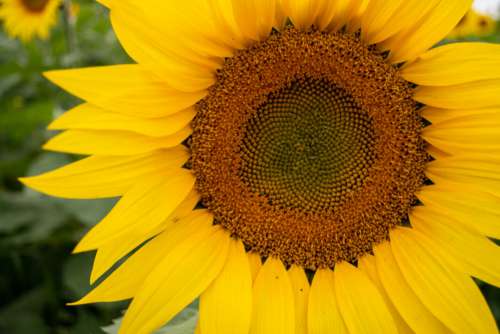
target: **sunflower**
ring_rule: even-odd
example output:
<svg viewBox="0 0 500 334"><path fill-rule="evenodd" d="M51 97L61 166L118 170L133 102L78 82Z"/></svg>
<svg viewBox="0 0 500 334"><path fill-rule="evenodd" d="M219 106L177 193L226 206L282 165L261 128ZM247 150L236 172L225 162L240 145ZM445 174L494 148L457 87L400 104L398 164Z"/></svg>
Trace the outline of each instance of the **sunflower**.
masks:
<svg viewBox="0 0 500 334"><path fill-rule="evenodd" d="M494 18L491 17L487 15L484 15L480 14L478 19L477 26L477 35L480 36L484 36L491 35L495 31L497 24L497 23Z"/></svg>
<svg viewBox="0 0 500 334"><path fill-rule="evenodd" d="M23 41L29 41L35 36L44 39L48 38L50 28L56 23L56 14L60 4L61 0L0 0L0 19L4 20L4 24L7 34L14 38L18 37Z"/></svg>
<svg viewBox="0 0 500 334"><path fill-rule="evenodd" d="M496 21L491 17L487 15L482 14L472 9L466 13L466 14L459 22L449 35L448 37L454 39L459 38L463 38L471 36L486 36L491 34L495 31L496 25Z"/></svg>
<svg viewBox="0 0 500 334"><path fill-rule="evenodd" d="M458 43L430 49L452 30L471 6L471 0L345 1L295 0L195 0L176 2L153 0L105 0L115 32L135 64L48 72L48 79L86 101L54 121L49 129L64 130L45 145L45 149L90 156L44 175L21 179L26 185L50 195L77 199L122 197L109 214L78 243L75 252L97 250L90 281L110 274L77 304L131 300L119 333L152 333L199 296L199 333L462 333L498 333L495 322L472 276L500 287L500 249L487 237L500 238L500 117L500 46L480 43ZM126 260L109 274L110 268L127 255Z"/></svg>

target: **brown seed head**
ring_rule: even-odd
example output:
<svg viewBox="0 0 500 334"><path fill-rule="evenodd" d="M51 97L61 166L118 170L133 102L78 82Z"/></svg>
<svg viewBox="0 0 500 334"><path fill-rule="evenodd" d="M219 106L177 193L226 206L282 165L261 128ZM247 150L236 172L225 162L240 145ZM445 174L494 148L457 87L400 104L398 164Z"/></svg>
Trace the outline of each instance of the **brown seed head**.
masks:
<svg viewBox="0 0 500 334"><path fill-rule="evenodd" d="M389 230L403 221L415 199L414 194L424 181L423 169L427 158L420 132L422 126L409 84L400 77L396 69L386 63L382 56L361 43L357 36L340 33L330 34L314 30L303 32L289 28L227 59L207 97L197 105L198 113L193 123L192 150L192 167L196 176L196 186L202 197L203 204L214 213L216 221L245 243L247 248L264 256L275 255L287 264L296 264L309 269L332 267L340 260L352 261L372 250L373 245L387 239Z"/></svg>
<svg viewBox="0 0 500 334"><path fill-rule="evenodd" d="M49 0L20 0L21 3L28 11L36 13L42 12L48 4Z"/></svg>

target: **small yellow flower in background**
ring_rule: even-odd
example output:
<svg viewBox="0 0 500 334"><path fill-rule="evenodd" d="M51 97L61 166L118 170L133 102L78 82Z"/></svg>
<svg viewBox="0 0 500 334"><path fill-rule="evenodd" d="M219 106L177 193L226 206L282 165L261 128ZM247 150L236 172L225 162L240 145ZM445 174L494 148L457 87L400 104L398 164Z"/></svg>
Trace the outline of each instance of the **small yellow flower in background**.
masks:
<svg viewBox="0 0 500 334"><path fill-rule="evenodd" d="M4 27L8 35L14 38L20 38L22 41L27 42L36 36L42 39L48 38L51 28L55 25L57 18L56 14L61 1L59 0L0 0L0 20L3 20Z"/></svg>
<svg viewBox="0 0 500 334"><path fill-rule="evenodd" d="M494 33L495 29L496 29L497 23L493 18L487 15L479 15L477 22L477 36L487 36L493 33Z"/></svg>
<svg viewBox="0 0 500 334"><path fill-rule="evenodd" d="M481 14L476 11L471 9L459 22L457 25L449 35L448 37L453 39L457 38L461 38L475 36L479 37L483 36L487 36L491 34L495 31L497 22L491 17L487 15Z"/></svg>
<svg viewBox="0 0 500 334"><path fill-rule="evenodd" d="M470 0L372 0L368 1L292 0L195 0L170 2L162 0L101 0L110 10L111 22L120 41L136 64L47 72L48 79L86 101L50 124L50 129L65 130L47 143L44 149L90 156L53 172L21 180L29 186L50 195L77 199L122 197L112 211L81 240L75 252L97 250L91 277L92 284L132 250L139 249L77 304L133 299L121 326L120 334L146 334L165 324L192 301L200 296L199 333L301 334L306 333L498 333L489 308L471 276L500 287L500 249L487 237L500 238L500 117L500 46L480 43L458 43L429 49L448 35L472 5Z"/></svg>

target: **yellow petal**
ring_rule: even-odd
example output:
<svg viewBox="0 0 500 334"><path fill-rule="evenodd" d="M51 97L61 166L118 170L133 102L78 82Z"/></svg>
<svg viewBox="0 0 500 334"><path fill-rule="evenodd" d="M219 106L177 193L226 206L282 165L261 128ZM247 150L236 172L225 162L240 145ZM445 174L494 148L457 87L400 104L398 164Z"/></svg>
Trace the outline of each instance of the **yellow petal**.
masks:
<svg viewBox="0 0 500 334"><path fill-rule="evenodd" d="M400 315L398 310L397 310L387 294L380 280L379 275L377 272L376 261L375 257L369 254L367 254L358 260L358 265L359 269L363 271L367 275L378 290L383 298L385 303L389 310L397 328L399 334L408 333L406 334L413 333L412 330Z"/></svg>
<svg viewBox="0 0 500 334"><path fill-rule="evenodd" d="M282 6L285 16L289 17L295 27L304 30L308 28L313 24L317 17L321 3L315 0L282 0L281 2Z"/></svg>
<svg viewBox="0 0 500 334"><path fill-rule="evenodd" d="M452 154L469 153L479 153L481 152L488 153L497 151L500 152L500 117L496 114L478 114L451 119L425 128L422 134L423 138L432 144Z"/></svg>
<svg viewBox="0 0 500 334"><path fill-rule="evenodd" d="M334 273L329 269L320 269L316 271L313 279L309 295L308 310L308 334L344 334L348 333L337 304L334 287Z"/></svg>
<svg viewBox="0 0 500 334"><path fill-rule="evenodd" d="M347 25L347 31L350 33L356 33L361 27L361 23L363 19L364 15L365 12L370 2L370 0L356 0L351 2L353 2L353 17Z"/></svg>
<svg viewBox="0 0 500 334"><path fill-rule="evenodd" d="M89 233L81 240L75 250L77 252L88 251L99 247L109 241L134 229L138 229L145 233L149 232L165 221L179 204L183 201L193 188L195 179L190 171L180 169L172 173L164 173L164 175L144 178L136 186L126 193L106 217L101 222L91 229Z"/></svg>
<svg viewBox="0 0 500 334"><path fill-rule="evenodd" d="M347 31L349 31L349 28L353 26L353 24L357 24L359 28L361 23L361 19L362 15L366 9L367 4L368 0L347 0L347 7L345 7L345 12L342 11L344 7L342 6L340 11L340 17L336 20L341 23L336 25L336 28L341 28L345 25ZM345 15L345 18L341 17Z"/></svg>
<svg viewBox="0 0 500 334"><path fill-rule="evenodd" d="M137 134L131 132L119 131L72 130L69 130L57 135L48 141L42 148L52 151L89 155L110 155L114 156L142 154L156 150L173 147L178 145L190 135L192 131L189 126L171 135L163 137L150 137Z"/></svg>
<svg viewBox="0 0 500 334"><path fill-rule="evenodd" d="M96 2L97 2L104 6L108 8L110 8L111 4L112 4L112 0L96 0Z"/></svg>
<svg viewBox="0 0 500 334"><path fill-rule="evenodd" d="M495 107L500 107L500 79L477 81L448 86L421 86L416 89L414 99L417 101L433 107L453 109L473 109Z"/></svg>
<svg viewBox="0 0 500 334"><path fill-rule="evenodd" d="M341 8L346 7L348 0L333 1L319 0L318 3L319 11L318 9L318 14L316 18L316 23L317 27L321 30L325 30L332 22L336 16L337 12L340 12Z"/></svg>
<svg viewBox="0 0 500 334"><path fill-rule="evenodd" d="M159 118L143 118L117 113L106 111L96 106L87 103L79 106L66 112L49 125L49 129L54 130L79 129L82 130L108 130L129 131L148 136L157 137L169 136L187 127L196 114L194 107L189 108L171 115Z"/></svg>
<svg viewBox="0 0 500 334"><path fill-rule="evenodd" d="M290 278L294 295L295 313L295 334L307 334L307 315L309 291L310 287L306 274L302 268L294 265L288 270Z"/></svg>
<svg viewBox="0 0 500 334"><path fill-rule="evenodd" d="M451 154L444 151L429 143L426 149L427 153L430 155L435 159L443 159L451 156Z"/></svg>
<svg viewBox="0 0 500 334"><path fill-rule="evenodd" d="M227 259L230 237L220 226L212 227L213 233L204 240L196 243L191 239L181 243L167 255L161 261L150 274L135 296L126 313L119 334L149 334L170 320L180 311L188 305L208 287L220 273Z"/></svg>
<svg viewBox="0 0 500 334"><path fill-rule="evenodd" d="M477 189L491 193L500 197L500 161L498 157L486 155L468 155L466 156L455 156L433 161L427 165L426 174L435 184L445 186L451 184L455 185L454 189L471 188Z"/></svg>
<svg viewBox="0 0 500 334"><path fill-rule="evenodd" d="M362 2L358 0L342 0L336 1L322 0L319 6L316 20L316 24L320 30L337 31L351 21L356 14Z"/></svg>
<svg viewBox="0 0 500 334"><path fill-rule="evenodd" d="M201 334L201 332L200 321L198 320L194 333L195 334Z"/></svg>
<svg viewBox="0 0 500 334"><path fill-rule="evenodd" d="M159 173L159 171L182 166L187 160L189 155L186 149L180 145L173 148L137 156L92 156L41 175L19 179L26 185L43 193L59 197L84 199L114 197L121 196L135 184L138 178Z"/></svg>
<svg viewBox="0 0 500 334"><path fill-rule="evenodd" d="M92 284L119 260L134 250L144 242L164 231L170 225L191 214L196 205L199 202L200 196L194 188L189 195L185 199L172 213L165 221L152 230L146 229L142 226L137 226L131 229L124 234L110 240L98 248L96 254L93 264L90 280Z"/></svg>
<svg viewBox="0 0 500 334"><path fill-rule="evenodd" d="M361 25L361 30L362 36L364 40L371 44L375 36L380 32L402 4L402 0L371 0L368 5L363 15Z"/></svg>
<svg viewBox="0 0 500 334"><path fill-rule="evenodd" d="M454 265L460 270L483 281L496 286L500 286L500 252L500 248L487 238L477 233L473 230L460 226L446 215L440 213L429 209L425 207L417 207L412 212L410 216L412 227L428 236L429 242L432 246L429 250L436 255L440 254L444 259Z"/></svg>
<svg viewBox="0 0 500 334"><path fill-rule="evenodd" d="M269 36L273 27L276 23L276 10L277 4L276 0L253 0L245 1L233 0L232 3L234 17L242 34L247 38L255 40L260 40Z"/></svg>
<svg viewBox="0 0 500 334"><path fill-rule="evenodd" d="M110 14L110 20L114 31L120 43L128 55L138 63L151 65L172 61L191 64L202 69L214 70L218 68L222 65L220 59L209 57L205 54L201 54L184 43L179 37L172 34L169 36L160 36L161 34L156 28L143 24L142 12L140 16L134 15L141 9L124 2L122 6L115 7ZM129 25L123 24L129 21Z"/></svg>
<svg viewBox="0 0 500 334"><path fill-rule="evenodd" d="M214 70L221 66L221 61L208 56L188 46L182 38L183 34L177 30L173 30L167 35L157 29L143 23L148 21L144 17L143 8L123 0L121 4L113 1L116 5L111 12L110 18L113 29L120 43L128 54L138 63L152 65L171 61L180 62L184 62L203 69Z"/></svg>
<svg viewBox="0 0 500 334"><path fill-rule="evenodd" d="M486 116L487 115L493 118L498 118L500 113L500 107L477 109L443 109L426 106L421 111L421 115L432 123L435 124L456 118L460 118L465 116L480 115Z"/></svg>
<svg viewBox="0 0 500 334"><path fill-rule="evenodd" d="M284 266L280 260L270 257L264 264L257 277L253 287L253 313L250 334L295 334L295 321L294 296L291 282Z"/></svg>
<svg viewBox="0 0 500 334"><path fill-rule="evenodd" d="M399 313L405 321L415 333L451 333L426 307L408 284L403 276L395 259L392 253L390 242L384 242L374 247L377 272L381 282L389 298Z"/></svg>
<svg viewBox="0 0 500 334"><path fill-rule="evenodd" d="M467 228L472 229L484 235L498 239L500 239L500 199L496 196L483 192L475 191L470 189L458 192L452 187L445 187L437 185L424 187L417 193L417 197L422 201L426 208L432 209L435 212L441 212L457 223Z"/></svg>
<svg viewBox="0 0 500 334"><path fill-rule="evenodd" d="M151 240L131 256L92 291L83 298L74 304L82 304L100 302L106 302L129 299L135 296L137 292L144 284L146 279L158 264L162 260L182 245L188 243L195 245L209 238L213 235L213 216L205 210L197 210L178 222L170 225L160 234Z"/></svg>
<svg viewBox="0 0 500 334"><path fill-rule="evenodd" d="M196 0L174 3L156 0L146 0L139 2L127 0L112 1L116 4L111 6L111 18L114 29L121 43L133 58L139 62L143 61L148 64L153 64L157 63L161 65L165 58L187 59L195 64L204 62L198 58L202 56L208 57L229 57L238 43L225 36L215 21L207 1L203 0Z"/></svg>
<svg viewBox="0 0 500 334"><path fill-rule="evenodd" d="M145 18L151 19L151 25L164 35L184 34L182 42L192 49L201 54L216 57L230 57L236 47L240 46L239 41L235 41L233 35L228 36L224 35L224 31L216 20L210 7L206 0L193 0L188 2L172 4L161 0L146 0L143 6L145 14ZM131 4L135 1L128 0Z"/></svg>
<svg viewBox="0 0 500 334"><path fill-rule="evenodd" d="M206 90L212 86L215 82L215 71L211 71L204 69L203 70L197 69L191 64L182 64L178 62L171 62L167 63L165 62L160 65L155 66L151 65L152 71L154 71L155 76L162 80L164 80L168 86L181 92L190 93L194 93Z"/></svg>
<svg viewBox="0 0 500 334"><path fill-rule="evenodd" d="M262 263L260 255L256 253L251 252L247 253L247 254L251 269L252 279L253 283L255 280L262 266Z"/></svg>
<svg viewBox="0 0 500 334"><path fill-rule="evenodd" d="M213 21L224 36L232 40L233 44L232 45L237 49L244 48L249 42L240 29L238 23L241 22L242 17L236 17L232 0L208 0L207 3L209 7L210 14L213 18ZM245 20L247 17L243 17Z"/></svg>
<svg viewBox="0 0 500 334"><path fill-rule="evenodd" d="M403 31L383 43L384 48L391 50L390 61L396 63L414 59L446 37L470 8L472 4L472 0L442 0L421 19L417 21L413 21L413 24Z"/></svg>
<svg viewBox="0 0 500 334"><path fill-rule="evenodd" d="M84 99L95 99L100 100L111 97L122 95L124 91L133 90L136 86L147 87L152 89L165 87L166 83L156 78L153 73L142 66L137 64L129 64L125 65L117 65L72 69L49 71L44 73L45 77L57 85L74 95Z"/></svg>
<svg viewBox="0 0 500 334"><path fill-rule="evenodd" d="M437 4L441 0L429 0L425 1L417 0L407 0L403 1L399 1L400 5L397 9L384 25L378 26L378 30L373 31L370 35L369 40L370 43L378 43L385 40L390 37L394 36L396 34L406 30L413 25L413 23L420 20L430 12Z"/></svg>
<svg viewBox="0 0 500 334"><path fill-rule="evenodd" d="M70 93L106 110L138 117L160 117L173 114L192 106L207 94L205 90L187 93L174 89L151 73L138 65L116 65L110 66L45 72L45 76L53 82Z"/></svg>
<svg viewBox="0 0 500 334"><path fill-rule="evenodd" d="M397 228L391 232L391 245L394 256L404 277L412 289L426 307L452 331L458 333L497 333L496 324L481 293L474 282L469 276L458 271L431 253L431 245L422 234L413 229L403 228Z"/></svg>
<svg viewBox="0 0 500 334"><path fill-rule="evenodd" d="M201 296L200 301L200 321L201 331L206 334L219 334L248 333L250 326L252 307L252 283L250 267L243 243L241 241L231 240L227 262L224 266L220 274Z"/></svg>
<svg viewBox="0 0 500 334"><path fill-rule="evenodd" d="M429 86L445 86L461 84L468 82L500 78L500 45L496 44L478 43L452 43L432 49L421 55L413 62L402 69L401 74L406 80L420 85Z"/></svg>
<svg viewBox="0 0 500 334"><path fill-rule="evenodd" d="M334 284L336 297L340 312L350 333L354 334L363 333L398 333L393 319L380 293L375 286L366 275L362 271L348 263L343 262L336 264L334 274Z"/></svg>

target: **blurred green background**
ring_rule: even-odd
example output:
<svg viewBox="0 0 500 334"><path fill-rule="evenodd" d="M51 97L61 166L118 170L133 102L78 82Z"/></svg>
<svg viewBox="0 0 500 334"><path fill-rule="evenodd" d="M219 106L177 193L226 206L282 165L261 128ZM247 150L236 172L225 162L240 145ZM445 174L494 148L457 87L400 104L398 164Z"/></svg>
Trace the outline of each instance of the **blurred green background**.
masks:
<svg viewBox="0 0 500 334"><path fill-rule="evenodd" d="M8 38L2 30L0 34L0 334L21 334L70 333L75 334L104 333L102 327L110 325L115 318L119 318L126 304L120 303L73 307L64 304L78 299L90 289L88 279L93 257L92 253L71 255L72 249L83 234L103 217L113 204L115 200L83 201L63 200L44 196L24 188L17 180L18 176L33 175L67 163L79 157L43 152L39 147L53 134L45 130L48 123L64 111L78 104L78 100L52 85L41 76L41 72L52 69L102 65L131 62L119 45L110 27L106 10L92 1L79 0L79 14L67 26L59 14L59 22L48 41L35 40L26 44ZM192 309L188 309L180 319L162 333L185 333L194 326L196 315ZM480 283L483 291L496 317L500 320L500 290ZM473 36L463 37L469 39L479 39L500 43L500 33L498 29L494 33L480 38ZM104 330L110 333L116 333L116 326L111 325Z"/></svg>

